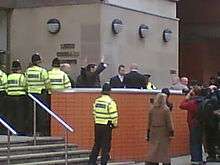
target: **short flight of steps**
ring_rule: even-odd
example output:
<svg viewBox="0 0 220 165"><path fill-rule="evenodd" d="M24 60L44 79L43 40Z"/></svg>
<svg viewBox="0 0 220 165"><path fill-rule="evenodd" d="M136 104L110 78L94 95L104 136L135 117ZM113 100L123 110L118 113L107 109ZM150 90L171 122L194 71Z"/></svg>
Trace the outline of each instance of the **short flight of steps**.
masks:
<svg viewBox="0 0 220 165"><path fill-rule="evenodd" d="M65 143L63 138L45 137L38 137L37 140L37 144L35 147L33 144L33 138L31 137L12 137L10 152L10 164L17 165L64 165L65 163ZM77 149L77 145L73 144L68 144L68 165L87 165L88 163L90 151L88 150L83 150ZM7 137L0 136L0 165L7 164ZM133 162L117 162L113 163L109 163L109 165L127 165L136 164Z"/></svg>

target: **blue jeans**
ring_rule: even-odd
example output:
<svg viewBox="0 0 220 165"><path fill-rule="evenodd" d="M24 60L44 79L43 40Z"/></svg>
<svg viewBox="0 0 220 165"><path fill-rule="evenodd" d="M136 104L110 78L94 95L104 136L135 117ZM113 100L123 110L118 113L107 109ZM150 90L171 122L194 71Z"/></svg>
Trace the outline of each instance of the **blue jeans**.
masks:
<svg viewBox="0 0 220 165"><path fill-rule="evenodd" d="M191 161L196 162L201 162L203 161L202 156L202 144L203 134L202 127L196 126L198 127L194 127L190 129L190 147Z"/></svg>

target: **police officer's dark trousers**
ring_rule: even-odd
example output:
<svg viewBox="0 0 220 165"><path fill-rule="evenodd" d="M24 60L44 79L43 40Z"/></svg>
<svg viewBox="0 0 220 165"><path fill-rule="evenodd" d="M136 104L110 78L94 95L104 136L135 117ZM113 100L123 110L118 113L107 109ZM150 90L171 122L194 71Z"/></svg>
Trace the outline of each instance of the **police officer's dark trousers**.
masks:
<svg viewBox="0 0 220 165"><path fill-rule="evenodd" d="M11 126L15 128L15 129L19 134L24 135L27 133L25 129L26 125L25 120L26 122L25 117L27 109L27 105L26 96L24 95L20 96L8 96L7 99L8 119Z"/></svg>
<svg viewBox="0 0 220 165"><path fill-rule="evenodd" d="M111 147L112 129L111 125L95 124L95 142L90 156L89 165L96 165L96 161L100 150L101 150L101 165L106 165L110 157L109 154Z"/></svg>
<svg viewBox="0 0 220 165"><path fill-rule="evenodd" d="M219 140L217 136L217 132L218 128L217 122L216 120L216 124L206 124L205 127L205 131L206 147L208 155L208 159L216 159L216 151L215 147L217 144ZM214 118L213 120L215 120Z"/></svg>
<svg viewBox="0 0 220 165"><path fill-rule="evenodd" d="M37 104L36 105L36 117L37 121L36 126L37 132L38 132L40 136L49 136L50 134L50 126L49 122L50 122L49 118L50 118L49 114L42 108ZM33 104L34 106L33 100L29 99L29 118L29 123L30 123L29 127L30 133L33 133ZM47 102L47 95L45 94L31 94L36 98L42 103L49 108L49 106Z"/></svg>
<svg viewBox="0 0 220 165"><path fill-rule="evenodd" d="M0 92L0 108L1 106L0 111L0 116L3 120L7 121L7 114L8 110L6 100L6 96L5 92ZM0 124L0 134L7 134L7 129L3 126Z"/></svg>

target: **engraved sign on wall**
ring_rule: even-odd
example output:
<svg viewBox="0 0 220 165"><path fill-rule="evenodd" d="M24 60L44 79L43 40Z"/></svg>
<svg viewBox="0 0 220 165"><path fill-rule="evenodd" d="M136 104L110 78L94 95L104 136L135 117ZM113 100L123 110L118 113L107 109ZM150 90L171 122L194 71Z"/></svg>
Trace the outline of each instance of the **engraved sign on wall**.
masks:
<svg viewBox="0 0 220 165"><path fill-rule="evenodd" d="M65 44L61 44L60 46L60 50L62 51L57 52L57 56L61 61L63 63L77 64L77 59L79 56L80 55L78 51L75 50L75 44L73 43L67 43Z"/></svg>

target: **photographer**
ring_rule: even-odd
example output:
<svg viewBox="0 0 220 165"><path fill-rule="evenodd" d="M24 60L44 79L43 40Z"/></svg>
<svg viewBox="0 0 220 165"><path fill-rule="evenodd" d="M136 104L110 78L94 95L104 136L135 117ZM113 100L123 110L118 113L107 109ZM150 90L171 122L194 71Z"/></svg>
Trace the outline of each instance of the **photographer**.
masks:
<svg viewBox="0 0 220 165"><path fill-rule="evenodd" d="M212 85L206 90L209 90L206 94L201 104L199 109L199 113L198 118L201 124L203 125L205 138L206 150L208 154L207 161L215 161L217 157L217 155L215 147L216 146L218 145L218 116L214 113L218 108L218 95L219 91L214 88L211 88L214 86Z"/></svg>
<svg viewBox="0 0 220 165"><path fill-rule="evenodd" d="M182 102L180 106L181 109L186 110L187 110L187 120L189 128L190 142L190 147L191 161L192 165L201 165L203 164L202 153L202 126L199 122L197 117L198 113L199 106L202 100L201 91L201 87L199 86L195 86L194 88L190 90L190 91Z"/></svg>

